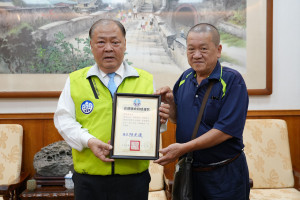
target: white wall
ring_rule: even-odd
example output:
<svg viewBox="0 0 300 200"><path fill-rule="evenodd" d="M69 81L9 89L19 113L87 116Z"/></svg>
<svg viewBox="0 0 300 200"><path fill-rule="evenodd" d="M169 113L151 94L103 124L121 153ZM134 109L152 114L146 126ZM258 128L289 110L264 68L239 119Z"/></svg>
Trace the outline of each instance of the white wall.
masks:
<svg viewBox="0 0 300 200"><path fill-rule="evenodd" d="M300 0L273 0L273 91L272 95L260 96L250 96L249 110L279 110L300 109L300 19ZM56 108L57 100L56 98L42 99L39 98L35 99L0 99L0 113L41 113L54 112Z"/></svg>

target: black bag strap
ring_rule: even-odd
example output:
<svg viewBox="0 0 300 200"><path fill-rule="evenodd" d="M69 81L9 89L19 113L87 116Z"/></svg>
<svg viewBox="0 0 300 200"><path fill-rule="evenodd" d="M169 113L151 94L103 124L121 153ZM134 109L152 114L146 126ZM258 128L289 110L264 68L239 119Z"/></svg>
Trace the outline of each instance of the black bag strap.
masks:
<svg viewBox="0 0 300 200"><path fill-rule="evenodd" d="M214 85L215 81L210 81L209 85L204 96L203 101L202 99L202 104L200 108L200 109L196 122L193 132L191 139L191 140L195 139L196 136L201 122L204 111L208 98L209 95L213 85ZM191 158L192 156L192 152L189 152L187 156L187 157Z"/></svg>

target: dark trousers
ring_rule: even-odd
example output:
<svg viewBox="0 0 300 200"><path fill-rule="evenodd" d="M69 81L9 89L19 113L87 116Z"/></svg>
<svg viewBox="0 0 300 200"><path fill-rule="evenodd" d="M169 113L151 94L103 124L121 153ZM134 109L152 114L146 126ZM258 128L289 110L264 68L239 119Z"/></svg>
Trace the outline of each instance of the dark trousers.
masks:
<svg viewBox="0 0 300 200"><path fill-rule="evenodd" d="M124 175L111 175L105 176L80 174L75 172L73 175L74 187L75 199L78 200L140 200L148 200L149 185L151 178L148 170L138 174Z"/></svg>
<svg viewBox="0 0 300 200"><path fill-rule="evenodd" d="M193 172L193 200L249 200L250 189L249 180L249 174L245 154L242 152L238 158L232 162L226 165L211 171L201 172Z"/></svg>

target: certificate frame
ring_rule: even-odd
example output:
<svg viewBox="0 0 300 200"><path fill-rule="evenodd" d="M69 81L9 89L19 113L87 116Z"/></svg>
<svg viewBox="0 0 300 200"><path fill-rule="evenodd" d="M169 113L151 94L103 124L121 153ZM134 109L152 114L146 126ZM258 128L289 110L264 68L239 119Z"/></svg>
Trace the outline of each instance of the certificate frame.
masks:
<svg viewBox="0 0 300 200"><path fill-rule="evenodd" d="M113 115L111 137L111 144L113 148L110 153L110 158L117 159L126 159L149 160L154 160L159 158L160 128L160 124L159 107L161 103L161 96L159 95L142 94L122 93L115 93L114 96Z"/></svg>

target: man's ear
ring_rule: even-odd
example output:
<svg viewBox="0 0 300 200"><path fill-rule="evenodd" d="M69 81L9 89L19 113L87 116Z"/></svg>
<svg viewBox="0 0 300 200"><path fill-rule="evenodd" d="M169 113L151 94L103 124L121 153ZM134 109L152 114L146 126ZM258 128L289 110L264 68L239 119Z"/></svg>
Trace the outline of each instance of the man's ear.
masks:
<svg viewBox="0 0 300 200"><path fill-rule="evenodd" d="M220 58L221 57L222 47L222 45L220 43L218 46L217 52L218 50L217 57Z"/></svg>

